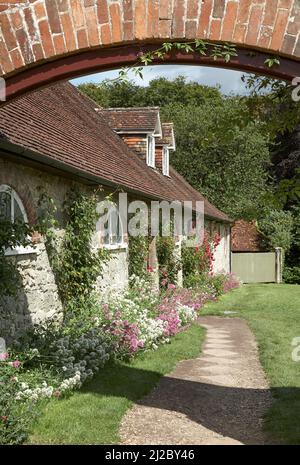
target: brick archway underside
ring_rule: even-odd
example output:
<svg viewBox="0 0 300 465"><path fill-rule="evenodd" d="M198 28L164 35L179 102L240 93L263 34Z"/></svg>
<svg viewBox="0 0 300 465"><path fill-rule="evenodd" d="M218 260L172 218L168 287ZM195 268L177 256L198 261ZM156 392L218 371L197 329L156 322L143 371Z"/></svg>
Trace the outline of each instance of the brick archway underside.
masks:
<svg viewBox="0 0 300 465"><path fill-rule="evenodd" d="M137 51L159 46L163 41L178 40L182 41L197 38L213 41L234 43L239 51L239 56L230 62L229 67L237 69L256 71L261 73L289 79L300 74L300 0L36 0L5 0L0 3L0 75L6 79L8 99L27 91L53 81L135 63ZM168 63L189 63L222 66L226 65L221 61L213 62L209 58L175 53L167 58ZM272 55L281 55L280 65L268 70L264 64L265 57Z"/></svg>

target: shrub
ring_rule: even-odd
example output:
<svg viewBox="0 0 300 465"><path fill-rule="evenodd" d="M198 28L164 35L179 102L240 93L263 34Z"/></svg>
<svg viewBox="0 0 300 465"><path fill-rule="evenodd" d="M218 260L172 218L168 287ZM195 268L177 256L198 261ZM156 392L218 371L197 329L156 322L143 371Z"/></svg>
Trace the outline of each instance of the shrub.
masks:
<svg viewBox="0 0 300 465"><path fill-rule="evenodd" d="M54 368L59 379L63 381L74 377L79 374L78 385L91 378L105 363L109 359L109 355L111 350L111 342L99 324L98 319L94 315L82 324L82 319L87 315L79 313L79 316L67 320L61 325L54 321L48 321L41 325L36 326L27 339L27 347L34 346L36 354L31 361L31 366L37 366L42 363L51 368Z"/></svg>
<svg viewBox="0 0 300 465"><path fill-rule="evenodd" d="M285 266L283 272L283 281L288 284L300 284L300 267L298 266L291 267Z"/></svg>
<svg viewBox="0 0 300 465"><path fill-rule="evenodd" d="M129 234L129 249L128 247L129 253L129 276L137 276L143 278L147 277L147 270L148 248L149 244L148 243L148 238L140 235L135 237Z"/></svg>
<svg viewBox="0 0 300 465"><path fill-rule="evenodd" d="M161 288L165 289L171 284L176 284L178 277L178 273L181 266L181 261L176 253L176 247L174 238L171 236L158 236L156 241L158 264L159 262L159 280Z"/></svg>
<svg viewBox="0 0 300 465"><path fill-rule="evenodd" d="M14 361L8 359L0 361L0 404L1 408L0 419L0 444L20 444L26 439L30 426L36 414L33 403L28 401L23 403L16 402L16 396L19 389L19 382L18 382L20 367L15 367L10 364Z"/></svg>
<svg viewBox="0 0 300 465"><path fill-rule="evenodd" d="M290 212L281 211L277 210L272 210L267 217L259 221L259 230L263 233L263 237L262 242L265 247L269 249L273 249L276 247L282 247L286 252L290 249L292 241L293 218Z"/></svg>

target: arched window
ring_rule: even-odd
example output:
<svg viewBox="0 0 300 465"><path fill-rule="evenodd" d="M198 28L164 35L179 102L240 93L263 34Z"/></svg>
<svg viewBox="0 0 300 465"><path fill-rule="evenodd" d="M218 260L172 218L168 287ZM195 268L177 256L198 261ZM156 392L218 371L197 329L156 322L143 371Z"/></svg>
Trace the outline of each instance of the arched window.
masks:
<svg viewBox="0 0 300 465"><path fill-rule="evenodd" d="M12 222L21 221L28 223L28 218L25 209L21 200L17 193L8 185L0 185L0 221L7 220ZM34 248L30 246L25 247L20 245L12 249L11 248L5 249L5 255L9 256L12 255L30 254L36 252Z"/></svg>
<svg viewBox="0 0 300 465"><path fill-rule="evenodd" d="M104 244L105 247L110 248L123 248L127 246L126 242L125 244L123 227L120 215L117 206L111 203L105 216L106 218L105 222L101 219L97 222L96 229L98 236L100 240L100 244Z"/></svg>
<svg viewBox="0 0 300 465"><path fill-rule="evenodd" d="M19 220L23 220L26 224L28 221L27 214L20 198L16 192L9 186L5 185L0 185L0 219L5 220L9 220L12 222Z"/></svg>

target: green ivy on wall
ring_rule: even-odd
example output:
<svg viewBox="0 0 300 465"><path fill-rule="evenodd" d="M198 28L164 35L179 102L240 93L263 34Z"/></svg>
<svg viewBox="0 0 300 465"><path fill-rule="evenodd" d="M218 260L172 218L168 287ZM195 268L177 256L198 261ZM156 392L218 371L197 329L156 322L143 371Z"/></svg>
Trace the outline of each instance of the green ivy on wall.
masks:
<svg viewBox="0 0 300 465"><path fill-rule="evenodd" d="M96 223L99 216L96 210L98 199L98 192L85 193L76 188L72 188L68 193L64 202L65 232L61 239L56 235L55 228L58 224L55 216L57 209L53 200L44 193L40 198L40 229L46 240L46 245L49 257L55 276L60 296L65 306L75 301L79 302L91 297L94 291L97 278L102 275L104 266L109 257L109 252L103 248L99 248L93 251L92 242L93 236L96 230Z"/></svg>
<svg viewBox="0 0 300 465"><path fill-rule="evenodd" d="M147 236L137 235L139 236L133 236L129 235L128 243L129 245L129 276L133 276L133 275L137 276L141 278L147 278L147 265L149 246L149 241Z"/></svg>

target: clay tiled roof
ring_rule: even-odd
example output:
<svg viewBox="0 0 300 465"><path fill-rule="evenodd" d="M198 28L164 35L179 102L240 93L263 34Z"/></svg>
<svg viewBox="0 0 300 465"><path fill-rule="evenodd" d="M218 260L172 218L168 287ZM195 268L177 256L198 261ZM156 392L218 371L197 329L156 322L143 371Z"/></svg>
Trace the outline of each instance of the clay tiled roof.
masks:
<svg viewBox="0 0 300 465"><path fill-rule="evenodd" d="M159 130L160 123L159 116L159 107L150 107L144 108L140 107L138 108L113 108L101 109L100 111L104 116L109 125L113 130L118 131L130 131L149 132L153 132L158 129Z"/></svg>
<svg viewBox="0 0 300 465"><path fill-rule="evenodd" d="M75 87L68 83L61 83L27 94L0 107L0 131L4 136L0 141L0 148L20 153L20 157L24 156L35 159L84 178L90 179L104 185L112 185L148 198L167 200L205 200L205 215L220 220L229 221L228 217L211 204L198 192L191 187L174 169L170 170L170 178L163 176L160 172L149 167L135 153L131 151L118 135L113 132L106 122L106 118L95 111L96 104L91 100L80 93Z"/></svg>
<svg viewBox="0 0 300 465"><path fill-rule="evenodd" d="M253 252L264 251L262 244L263 235L258 231L257 225L255 221L248 222L244 220L237 220L232 227L231 243L231 247L232 251L241 252Z"/></svg>

